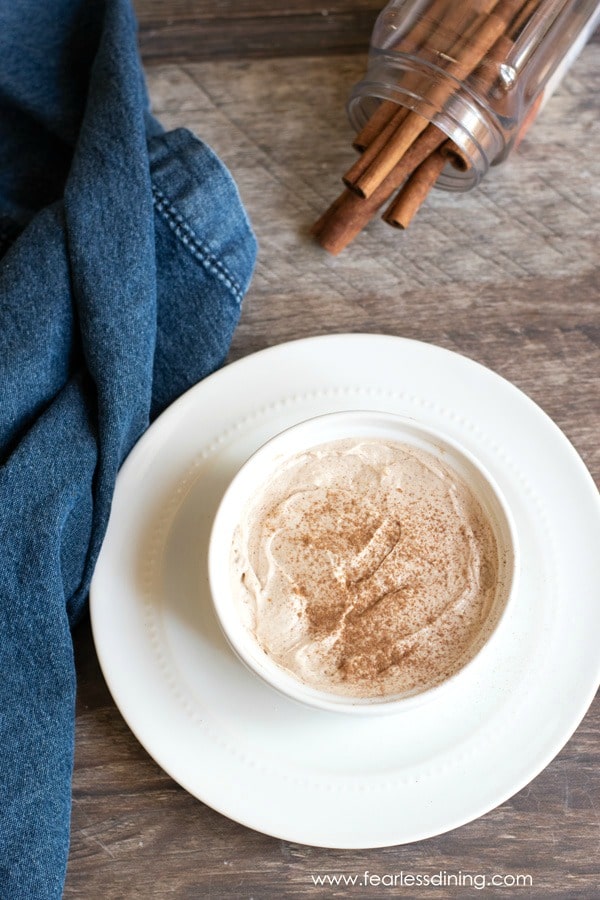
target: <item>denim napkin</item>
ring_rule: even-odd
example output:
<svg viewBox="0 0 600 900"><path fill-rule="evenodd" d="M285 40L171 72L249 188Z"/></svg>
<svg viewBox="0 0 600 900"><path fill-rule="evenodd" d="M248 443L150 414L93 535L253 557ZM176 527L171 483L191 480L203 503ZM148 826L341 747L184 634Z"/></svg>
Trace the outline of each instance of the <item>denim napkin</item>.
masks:
<svg viewBox="0 0 600 900"><path fill-rule="evenodd" d="M107 524L117 469L150 420L179 394L223 363L257 253L255 241L231 176L211 151L184 129L166 133L150 115L136 43L134 18L127 0L20 0L0 4L0 898L7 900L54 898L62 894L68 846L74 725L75 678L70 630L84 609L90 580Z"/></svg>

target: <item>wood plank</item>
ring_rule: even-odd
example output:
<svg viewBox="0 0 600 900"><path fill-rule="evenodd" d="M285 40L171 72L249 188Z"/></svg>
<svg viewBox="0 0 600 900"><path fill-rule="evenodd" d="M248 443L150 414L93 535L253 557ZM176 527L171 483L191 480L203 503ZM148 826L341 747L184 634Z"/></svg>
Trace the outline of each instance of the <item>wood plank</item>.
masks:
<svg viewBox="0 0 600 900"><path fill-rule="evenodd" d="M435 191L405 235L377 221L340 258L331 258L310 240L307 228L339 190L339 176L353 154L343 106L349 87L362 71L363 59L352 55L310 59L225 60L149 69L148 78L154 108L166 127L187 126L212 145L233 171L261 244L256 272L232 346L231 360L278 342L317 333L353 331L385 332L437 343L487 364L523 389L549 413L570 438L596 479L600 480L599 406L600 342L598 243L600 228L600 157L595 150L600 138L596 99L600 91L600 45L587 47L510 162L492 171L478 190L460 196ZM313 874L475 873L532 874L533 889L488 891L493 896L597 899L600 877L597 849L600 838L600 698L596 700L567 746L529 786L483 817L449 833L410 845L352 852L314 848L270 838L230 821L185 793L148 756L122 721L100 674L87 622L75 634L79 682L72 843L65 898L162 898L224 898L383 897L384 888L315 888ZM405 894L424 899L477 894L422 887Z"/></svg>
<svg viewBox="0 0 600 900"><path fill-rule="evenodd" d="M137 0L135 5L139 21L139 38L141 51L145 62L207 60L221 58L247 58L328 53L366 52L373 25L381 6L379 0L359 0L353 3L348 0L336 0L327 4L306 0L297 0L284 4L268 1L246 0L242 3L183 0L169 3L169 13L166 17L164 4L158 0Z"/></svg>
<svg viewBox="0 0 600 900"><path fill-rule="evenodd" d="M569 437L595 477L600 481L600 347L598 237L600 230L600 128L596 99L600 92L600 45L587 47L510 162L491 171L480 188L462 196L434 192L409 230L404 235L375 220L349 249L334 260L308 238L308 227L340 190L339 177L353 157L344 106L350 86L360 77L365 60L353 54L304 58L229 59L151 67L147 75L154 109L167 128L190 127L224 159L235 177L258 236L261 254L231 351L231 360L278 342L318 333L353 331L382 332L434 342L486 364L519 386L546 410ZM391 892L381 886L318 889L312 876L414 873L530 874L532 889L486 891L491 896L597 899L600 880L597 849L600 838L600 697L566 746L530 785L486 815L452 832L410 845L373 850L343 851L314 848L267 837L233 822L188 795L153 762L123 722L101 676L87 621L74 636L79 678L71 851L64 898L226 900L353 896L368 900ZM252 18L256 3L169 5L169 9L200 10L207 17L224 9ZM404 893L423 900L464 895L460 890L421 887ZM160 19L159 4L146 4L156 18ZM299 15L300 4L287 7Z"/></svg>
<svg viewBox="0 0 600 900"><path fill-rule="evenodd" d="M600 788L598 737L600 730L600 697L596 700L578 731L555 760L531 784L486 816L444 835L409 845L372 850L343 851L322 849L274 839L238 825L194 799L164 774L136 741L112 703L95 658L88 621L82 624L76 637L79 690L71 856L64 898L113 900L159 898L230 900L352 896L350 889L315 888L311 877L330 873L359 877L366 871L380 875L404 872L430 876L437 873L532 875L533 889L471 892L474 895L596 899L600 872L595 851L600 833L597 805ZM472 895L450 888L422 887L406 896L437 900L442 897ZM353 889L361 898L381 898L383 887Z"/></svg>
<svg viewBox="0 0 600 900"><path fill-rule="evenodd" d="M383 0L333 0L327 3L316 0L292 0L284 4L274 0L173 0L166 4L161 0L133 0L138 19L140 49L146 64L211 60L220 58L243 59L367 52L374 21L384 5ZM593 40L600 40L599 30Z"/></svg>

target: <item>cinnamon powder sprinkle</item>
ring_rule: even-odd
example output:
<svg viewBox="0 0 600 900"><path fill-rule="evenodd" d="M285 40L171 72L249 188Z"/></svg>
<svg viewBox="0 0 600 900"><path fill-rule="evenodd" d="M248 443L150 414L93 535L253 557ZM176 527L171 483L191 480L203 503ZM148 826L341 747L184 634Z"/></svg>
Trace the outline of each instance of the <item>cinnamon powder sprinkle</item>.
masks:
<svg viewBox="0 0 600 900"><path fill-rule="evenodd" d="M395 442L361 439L327 443L290 459L258 491L235 534L232 558L239 609L265 651L280 665L311 686L339 694L361 697L415 693L439 682L462 666L477 650L494 622L498 567L498 554L494 533L476 497L454 471L426 451Z"/></svg>

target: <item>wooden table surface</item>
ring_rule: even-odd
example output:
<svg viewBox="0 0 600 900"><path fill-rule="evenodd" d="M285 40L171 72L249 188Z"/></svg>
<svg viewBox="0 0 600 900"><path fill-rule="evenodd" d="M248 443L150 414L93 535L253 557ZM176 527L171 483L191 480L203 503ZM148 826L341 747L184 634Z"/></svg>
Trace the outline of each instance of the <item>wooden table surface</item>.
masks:
<svg viewBox="0 0 600 900"><path fill-rule="evenodd" d="M261 245L256 272L232 346L231 360L287 339L322 333L381 332L432 342L471 357L505 376L540 404L570 438L596 479L600 474L598 261L600 213L600 118L600 42L587 46L516 155L490 174L477 190L460 196L435 191L411 228L402 234L377 221L345 252L334 259L309 240L307 228L339 191L339 176L353 158L343 104L350 88L363 72L370 28L379 2L289 3L283 11L276 2L209 2L139 0L140 38L154 110L166 127L187 126L215 148L235 176ZM487 815L450 833L410 845L363 851L337 851L308 847L261 835L226 819L186 793L155 764L125 725L102 679L87 622L74 635L79 682L71 850L65 897L91 900L146 898L380 897L394 893L388 888L314 888L310 875L329 873L436 873L531 874L534 888L486 890L486 896L599 898L600 894L600 704L597 699L565 748L531 784ZM478 896L477 889L404 888L403 897Z"/></svg>

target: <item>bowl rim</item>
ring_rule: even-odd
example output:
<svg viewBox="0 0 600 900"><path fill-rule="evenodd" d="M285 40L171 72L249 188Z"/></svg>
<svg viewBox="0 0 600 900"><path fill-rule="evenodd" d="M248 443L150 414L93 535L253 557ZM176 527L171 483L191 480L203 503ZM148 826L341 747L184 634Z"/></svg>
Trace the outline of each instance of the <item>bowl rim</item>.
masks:
<svg viewBox="0 0 600 900"><path fill-rule="evenodd" d="M516 526L510 507L494 477L469 449L437 427L412 416L371 409L351 409L328 412L306 418L282 429L262 443L238 468L221 497L212 523L208 547L208 571L211 600L220 628L230 647L249 672L284 696L305 706L335 712L365 715L379 715L402 711L418 706L438 695L464 675L491 644L515 595L518 581L520 558ZM229 509L234 506L241 510L251 497L248 493L240 499L236 496L254 468L260 465L265 457L277 458L278 447L304 432L332 423L367 427L366 418L376 419L378 425L402 427L425 436L431 447L427 450L442 459L447 449L473 469L486 486L500 512L500 524L485 505L484 511L491 523L498 543L500 529L504 531L507 539L502 548L504 561L502 606L491 629L477 650L451 675L424 689L410 694L363 698L323 691L306 684L272 660L235 614L235 601L231 590L222 589L220 583L227 583L227 575L223 575L223 555L225 550L221 536ZM338 440L361 436L355 432L337 437L315 437L280 455L279 463L305 450ZM234 525L229 530L226 558L228 562ZM265 476L251 484L258 490L266 480ZM390 436L382 439L404 443L411 441ZM252 646L255 654L248 652L248 645ZM452 468L452 460L443 459Z"/></svg>

